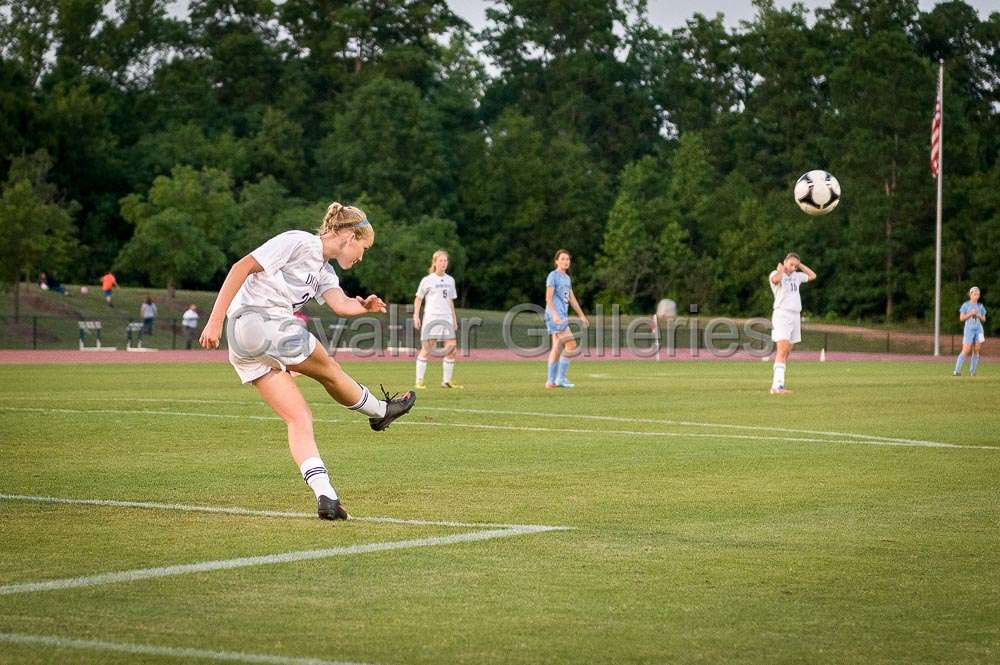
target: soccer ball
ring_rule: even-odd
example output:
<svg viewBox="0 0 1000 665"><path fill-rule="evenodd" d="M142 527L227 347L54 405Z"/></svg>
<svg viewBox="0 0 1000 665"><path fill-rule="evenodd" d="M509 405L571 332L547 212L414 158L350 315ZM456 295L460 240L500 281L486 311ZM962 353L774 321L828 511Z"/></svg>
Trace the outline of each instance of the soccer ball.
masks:
<svg viewBox="0 0 1000 665"><path fill-rule="evenodd" d="M821 170L812 170L802 175L797 181L794 188L794 197L796 202L803 211L814 216L827 214L838 206L841 196L841 188L837 179L827 171Z"/></svg>
<svg viewBox="0 0 1000 665"><path fill-rule="evenodd" d="M80 289L80 294L82 295L86 295L90 292L87 286L81 286Z"/></svg>

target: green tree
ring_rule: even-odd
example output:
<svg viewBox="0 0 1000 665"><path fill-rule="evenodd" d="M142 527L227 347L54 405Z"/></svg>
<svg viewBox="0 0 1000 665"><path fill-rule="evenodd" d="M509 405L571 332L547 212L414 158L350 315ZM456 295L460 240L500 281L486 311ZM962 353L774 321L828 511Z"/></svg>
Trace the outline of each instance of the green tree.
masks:
<svg viewBox="0 0 1000 665"><path fill-rule="evenodd" d="M166 287L172 300L177 286L183 282L206 283L227 264L225 254L210 242L205 232L194 223L191 216L174 208L169 208L142 220L136 226L135 234L119 255L115 263L115 269L141 275L149 279L152 284Z"/></svg>
<svg viewBox="0 0 1000 665"><path fill-rule="evenodd" d="M333 132L322 141L316 160L322 174L321 189L342 200L354 200L364 192L394 217L412 219L422 214L431 214L438 210L442 198L453 186L447 172L440 126L432 108L423 102L419 90L412 84L377 77L360 88L346 100L335 119Z"/></svg>
<svg viewBox="0 0 1000 665"><path fill-rule="evenodd" d="M240 193L239 206L240 223L235 233L228 252L232 257L244 256L274 236L289 230L314 230L318 227L325 213L328 203L320 202L310 205L297 198L289 197L287 189L269 175L254 183L247 184Z"/></svg>
<svg viewBox="0 0 1000 665"><path fill-rule="evenodd" d="M677 258L678 243L686 244L687 234L674 223L668 228L667 216L669 207L666 195L666 188L669 178L665 168L653 157L646 157L626 167L619 180L618 195L610 211L601 249L595 265L599 286L604 288L599 298L607 304L617 303L627 310L635 305L647 312L655 300L664 295L663 289L667 283L676 288L674 268L686 269L687 265L679 266ZM663 238L663 252L659 245Z"/></svg>
<svg viewBox="0 0 1000 665"><path fill-rule="evenodd" d="M52 163L43 150L28 156L14 159L0 197L0 263L6 268L0 272L0 284L13 288L15 320L19 317L20 280L41 269L52 271L65 265L76 246L72 216L76 205L59 203L57 189L46 180Z"/></svg>
<svg viewBox="0 0 1000 665"><path fill-rule="evenodd" d="M513 112L505 113L489 130L488 145L483 158L462 182L462 199L466 214L460 222L460 232L470 254L480 266L470 292L472 300L485 305L506 307L527 301L539 302L544 294L544 277L552 268L552 257L557 248L565 248L574 255L574 290L581 299L591 288L590 282L594 279L592 265L601 241L610 200L607 178L597 165L586 146L570 135L547 137L532 118Z"/></svg>
<svg viewBox="0 0 1000 665"><path fill-rule="evenodd" d="M307 176L302 127L282 111L270 107L265 110L260 129L250 141L253 169L259 179L263 175L271 175L288 187L297 192L303 192Z"/></svg>
<svg viewBox="0 0 1000 665"><path fill-rule="evenodd" d="M197 171L181 165L173 170L170 177L157 177L146 198L132 194L121 201L121 215L135 227L135 233L116 259L115 269L145 276L155 284L165 286L172 291L184 281L203 285L226 266L225 249L232 245L232 238L239 221L239 209L232 195L230 177L224 172L207 169Z"/></svg>
<svg viewBox="0 0 1000 665"><path fill-rule="evenodd" d="M836 70L831 79L833 99L840 112L836 126L843 132L845 148L831 164L852 204L837 212L847 217L851 249L842 255L840 279L835 283L844 307L849 306L853 313L881 313L887 318L895 317L900 294L913 273L912 258L917 248L933 237L933 190L927 168L929 106L933 98L934 78L928 63L916 55L904 32L883 30L859 40L844 66Z"/></svg>
<svg viewBox="0 0 1000 665"><path fill-rule="evenodd" d="M413 222L402 222L394 219L362 197L359 204L375 222L376 241L372 249L367 252L365 259L351 271L350 276L359 282L364 293L376 293L388 303L404 305L413 301L415 291L420 279L427 274L427 268L434 250L443 249L449 252L449 271L461 288L467 259L466 251L458 237L457 225L453 221L425 216Z"/></svg>

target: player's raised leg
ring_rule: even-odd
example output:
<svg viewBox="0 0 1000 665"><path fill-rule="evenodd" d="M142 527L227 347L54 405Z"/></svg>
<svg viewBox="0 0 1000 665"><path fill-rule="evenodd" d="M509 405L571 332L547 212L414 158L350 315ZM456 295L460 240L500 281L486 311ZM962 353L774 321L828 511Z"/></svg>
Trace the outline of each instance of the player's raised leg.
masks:
<svg viewBox="0 0 1000 665"><path fill-rule="evenodd" d="M253 384L263 399L287 425L289 450L307 485L313 490L317 500L317 512L320 517L326 519L349 519L348 515L331 483L329 474L320 456L314 437L312 413L303 396L288 373L274 370L255 380Z"/></svg>
<svg viewBox="0 0 1000 665"><path fill-rule="evenodd" d="M384 430L394 421L409 412L415 402L416 396L411 390L396 398L391 398L386 394L380 399L346 373L321 345L317 346L304 361L289 368L319 382L333 399L350 410L357 411L369 417L371 428L376 431Z"/></svg>

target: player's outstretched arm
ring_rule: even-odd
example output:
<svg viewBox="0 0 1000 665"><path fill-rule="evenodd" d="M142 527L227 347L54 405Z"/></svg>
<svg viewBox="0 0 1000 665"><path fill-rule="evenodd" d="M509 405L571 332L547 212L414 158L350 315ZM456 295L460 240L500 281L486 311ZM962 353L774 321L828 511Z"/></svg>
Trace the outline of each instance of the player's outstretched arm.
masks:
<svg viewBox="0 0 1000 665"><path fill-rule="evenodd" d="M358 297L349 298L340 287L329 289L321 294L322 299L335 314L348 317L362 315L368 313L383 313L387 311L386 304L377 296L373 294L365 298Z"/></svg>
<svg viewBox="0 0 1000 665"><path fill-rule="evenodd" d="M546 308L552 317L553 322L557 324L561 324L561 320L554 305L554 287L546 287Z"/></svg>
<svg viewBox="0 0 1000 665"><path fill-rule="evenodd" d="M782 276L784 273L784 268L783 263L779 262L775 270L771 272L770 279L771 284L780 284Z"/></svg>
<svg viewBox="0 0 1000 665"><path fill-rule="evenodd" d="M199 341L202 347L209 349L218 348L226 312L237 293L249 275L264 270L253 256L247 255L235 263L231 268L218 294L213 308Z"/></svg>
<svg viewBox="0 0 1000 665"><path fill-rule="evenodd" d="M420 329L421 325L420 311L422 306L423 298L419 295L415 297L414 304L414 312L413 319L414 325L416 329Z"/></svg>
<svg viewBox="0 0 1000 665"><path fill-rule="evenodd" d="M798 267L801 271L805 273L809 280L809 281L814 281L817 277L816 273L806 265L800 262Z"/></svg>

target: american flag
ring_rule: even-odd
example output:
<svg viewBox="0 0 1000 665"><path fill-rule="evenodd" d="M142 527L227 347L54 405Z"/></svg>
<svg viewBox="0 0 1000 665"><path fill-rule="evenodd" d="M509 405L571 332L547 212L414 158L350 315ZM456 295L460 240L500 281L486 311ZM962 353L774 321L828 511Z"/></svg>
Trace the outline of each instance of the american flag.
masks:
<svg viewBox="0 0 1000 665"><path fill-rule="evenodd" d="M934 177L938 176L940 168L941 148L942 108L942 99L943 93L942 76L939 75L937 90L937 94L931 130L931 155L930 160L931 172Z"/></svg>

